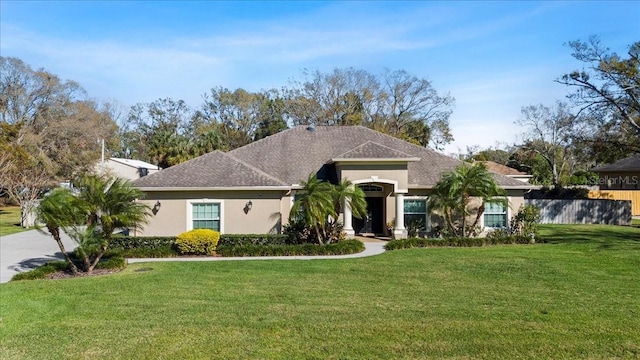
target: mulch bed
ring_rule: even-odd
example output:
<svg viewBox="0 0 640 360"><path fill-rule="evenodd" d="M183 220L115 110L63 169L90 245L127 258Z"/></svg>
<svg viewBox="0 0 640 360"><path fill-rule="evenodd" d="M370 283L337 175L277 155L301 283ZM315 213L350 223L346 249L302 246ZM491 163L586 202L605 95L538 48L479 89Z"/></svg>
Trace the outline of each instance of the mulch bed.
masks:
<svg viewBox="0 0 640 360"><path fill-rule="evenodd" d="M90 273L80 272L76 274L66 271L61 271L49 274L46 279L57 279L78 278L83 277L98 276L112 274L122 271L122 269L95 269Z"/></svg>

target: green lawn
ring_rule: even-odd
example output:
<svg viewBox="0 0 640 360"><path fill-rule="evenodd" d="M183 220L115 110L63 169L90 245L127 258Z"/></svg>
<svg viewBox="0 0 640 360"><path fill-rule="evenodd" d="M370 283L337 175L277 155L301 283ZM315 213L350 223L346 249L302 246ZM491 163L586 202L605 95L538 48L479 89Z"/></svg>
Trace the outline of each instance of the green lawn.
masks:
<svg viewBox="0 0 640 360"><path fill-rule="evenodd" d="M21 218L20 207L16 206L11 206L7 207L0 207L0 236L7 235L24 231L29 229L22 228L20 225Z"/></svg>
<svg viewBox="0 0 640 360"><path fill-rule="evenodd" d="M540 358L567 359L639 358L640 349L640 228L603 226L544 226L541 233L551 240L551 244L501 246L478 248L440 248L399 250L368 258L345 260L211 262L132 264L122 273L100 277L65 280L41 280L0 284L0 357L4 359L307 359L425 359L437 358L536 359Z"/></svg>

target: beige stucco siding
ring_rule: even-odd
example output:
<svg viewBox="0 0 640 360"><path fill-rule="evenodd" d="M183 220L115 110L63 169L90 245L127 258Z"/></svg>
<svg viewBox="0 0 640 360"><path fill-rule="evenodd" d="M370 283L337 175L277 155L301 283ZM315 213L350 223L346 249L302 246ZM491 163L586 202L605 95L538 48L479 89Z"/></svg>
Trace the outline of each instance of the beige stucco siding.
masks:
<svg viewBox="0 0 640 360"><path fill-rule="evenodd" d="M174 236L191 229L191 219L192 203L203 203L216 202L221 204L221 232L233 234L268 233L278 233L281 229L281 218L282 202L284 193L280 191L177 191L158 192L152 191L147 193L147 197L141 201L152 207L159 200L161 204L160 210L149 218L149 223L142 232L137 234L143 236ZM250 200L252 205L250 210L246 211L245 207Z"/></svg>
<svg viewBox="0 0 640 360"><path fill-rule="evenodd" d="M375 183L379 178L381 182L387 183L386 179L397 183L397 189L406 190L408 186L408 172L406 164L341 164L336 166L340 179L347 179L355 183L359 180L367 180Z"/></svg>

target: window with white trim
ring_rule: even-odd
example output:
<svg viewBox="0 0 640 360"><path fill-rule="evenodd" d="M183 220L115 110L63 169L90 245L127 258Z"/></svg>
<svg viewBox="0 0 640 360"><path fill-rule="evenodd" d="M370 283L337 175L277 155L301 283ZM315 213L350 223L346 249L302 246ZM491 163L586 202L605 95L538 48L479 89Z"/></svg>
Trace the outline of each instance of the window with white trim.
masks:
<svg viewBox="0 0 640 360"><path fill-rule="evenodd" d="M484 222L484 227L489 228L507 228L507 205L500 203L485 203Z"/></svg>
<svg viewBox="0 0 640 360"><path fill-rule="evenodd" d="M417 228L421 230L426 230L428 223L427 214L427 200L423 198L404 198L404 224L407 229L414 224L418 225Z"/></svg>
<svg viewBox="0 0 640 360"><path fill-rule="evenodd" d="M192 229L209 229L217 231L220 231L221 227L221 203L212 202L210 203L192 203L191 215Z"/></svg>

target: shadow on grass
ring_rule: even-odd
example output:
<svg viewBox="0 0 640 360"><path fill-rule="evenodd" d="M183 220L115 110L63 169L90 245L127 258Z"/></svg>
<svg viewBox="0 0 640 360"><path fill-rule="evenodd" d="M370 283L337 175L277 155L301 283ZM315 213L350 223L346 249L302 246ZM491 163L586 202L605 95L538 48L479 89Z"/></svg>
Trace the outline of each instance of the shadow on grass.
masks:
<svg viewBox="0 0 640 360"><path fill-rule="evenodd" d="M571 225L549 225L540 225L540 236L544 238L548 243L557 244L598 244L598 249L605 250L615 250L636 249L640 250L640 228L629 226L599 225L583 225L579 224Z"/></svg>

